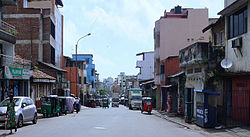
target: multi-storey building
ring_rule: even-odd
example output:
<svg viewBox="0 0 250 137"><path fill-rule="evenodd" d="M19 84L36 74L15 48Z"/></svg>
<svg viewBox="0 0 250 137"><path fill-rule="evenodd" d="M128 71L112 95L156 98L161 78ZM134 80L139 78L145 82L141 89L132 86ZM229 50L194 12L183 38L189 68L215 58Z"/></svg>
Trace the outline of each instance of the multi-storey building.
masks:
<svg viewBox="0 0 250 137"><path fill-rule="evenodd" d="M67 93L67 95L72 94L74 94L74 96L80 97L81 102L83 105L84 100L84 98L85 100L88 92L87 90L88 84L86 83L87 71L86 62L81 60L77 61L77 66L79 67L76 67L76 61L69 57L64 56L64 60L63 65L64 65L63 69L67 70L67 73L64 74L65 77L69 83L69 86L68 86L70 93Z"/></svg>
<svg viewBox="0 0 250 137"><path fill-rule="evenodd" d="M141 81L150 80L154 78L154 51L150 51L152 52L144 52L136 54L136 56L142 56L142 60L138 60L136 63L136 68L139 68L140 70L139 74L137 75L137 79Z"/></svg>
<svg viewBox="0 0 250 137"><path fill-rule="evenodd" d="M32 1L24 0L19 0L17 5L11 6L7 6L3 8L3 20L16 27L17 32L18 30L17 40L15 46L15 53L19 55L25 59L31 60L32 64L32 67L40 70L57 79L54 87L52 87L53 91L50 94L60 94L64 92L63 90L64 86L63 81L63 73L67 72L61 68L62 66L63 48L63 38L62 40L63 32L63 17L60 12L58 8L63 6L62 1L60 0L46 0L42 1L30 0ZM49 91L48 87L46 88L40 88L35 86L31 88L31 92L45 92Z"/></svg>
<svg viewBox="0 0 250 137"><path fill-rule="evenodd" d="M77 60L81 61L85 61L87 66L87 75L86 80L87 84L91 85L89 87L90 92L91 90L91 94L94 94L95 90L96 92L95 85L95 64L93 64L93 55L91 54L77 54ZM76 60L76 54L72 54L73 60Z"/></svg>
<svg viewBox="0 0 250 137"><path fill-rule="evenodd" d="M12 91L14 92L14 96L30 96L30 77L32 76L33 72L34 71L30 70L31 67L30 62L29 60L25 60L19 56L15 54L15 49L16 40L20 34L19 30L14 25L14 24L6 22L7 21L3 18L2 18L4 15L2 11L0 13L0 28L1 26L0 35L0 73L1 71L0 78L0 100L1 102L4 98L8 97L8 91ZM15 0L11 0L7 1L1 1L0 9L5 9L9 7L13 7L17 6L17 1Z"/></svg>
<svg viewBox="0 0 250 137"><path fill-rule="evenodd" d="M157 108L160 109L163 102L162 101L160 82L160 61L170 56L178 56L179 50L190 44L194 43L198 41L208 41L209 36L208 33L202 33L202 29L208 25L208 9L204 8L203 9L183 8L180 6L176 6L175 8L170 10L170 12L165 11L163 16L155 22L154 35L154 49L155 53L154 70L155 71L154 76L154 80L157 88L156 89Z"/></svg>
<svg viewBox="0 0 250 137"><path fill-rule="evenodd" d="M250 123L250 98L249 100L250 94L250 78L249 80L250 72L250 64L249 60L250 56L250 49L247 47L250 43L249 36L250 38L250 9L249 11L250 5L250 0L224 0L224 9L217 14L224 16L225 22L225 56L226 60L224 60L224 67L226 71L224 79L224 98L225 113L224 117L227 117L227 120L230 119L234 121L249 125Z"/></svg>

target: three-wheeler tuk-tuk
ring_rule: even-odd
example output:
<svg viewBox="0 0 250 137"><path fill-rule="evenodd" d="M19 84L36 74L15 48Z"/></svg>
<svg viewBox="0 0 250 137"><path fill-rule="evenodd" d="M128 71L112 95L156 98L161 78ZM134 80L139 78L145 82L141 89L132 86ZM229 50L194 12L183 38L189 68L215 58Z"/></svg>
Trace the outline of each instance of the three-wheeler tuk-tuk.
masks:
<svg viewBox="0 0 250 137"><path fill-rule="evenodd" d="M144 110L145 111L149 113L147 114L151 114L152 108L152 98L148 97L143 97L142 100L141 112L142 114Z"/></svg>
<svg viewBox="0 0 250 137"><path fill-rule="evenodd" d="M68 111L67 110L67 106L66 97L60 96L59 98L58 96L60 107L60 114L65 114L66 116Z"/></svg>
<svg viewBox="0 0 250 137"><path fill-rule="evenodd" d="M109 102L107 98L103 98L105 99L102 99L102 107L105 108L109 108Z"/></svg>
<svg viewBox="0 0 250 137"><path fill-rule="evenodd" d="M43 97L41 98L42 102L41 107L41 111L44 117L47 117L52 115L55 116L59 116L60 112L60 107L59 100L57 95L49 95L51 96Z"/></svg>

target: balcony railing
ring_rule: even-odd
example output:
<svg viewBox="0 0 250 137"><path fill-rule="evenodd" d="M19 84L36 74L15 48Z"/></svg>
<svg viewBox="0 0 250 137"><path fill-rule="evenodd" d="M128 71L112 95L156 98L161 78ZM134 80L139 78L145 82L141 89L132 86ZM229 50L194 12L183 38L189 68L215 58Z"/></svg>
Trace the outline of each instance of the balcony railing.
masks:
<svg viewBox="0 0 250 137"><path fill-rule="evenodd" d="M0 29L14 36L16 36L18 33L15 27L15 26L8 24L8 23L1 20L0 21Z"/></svg>

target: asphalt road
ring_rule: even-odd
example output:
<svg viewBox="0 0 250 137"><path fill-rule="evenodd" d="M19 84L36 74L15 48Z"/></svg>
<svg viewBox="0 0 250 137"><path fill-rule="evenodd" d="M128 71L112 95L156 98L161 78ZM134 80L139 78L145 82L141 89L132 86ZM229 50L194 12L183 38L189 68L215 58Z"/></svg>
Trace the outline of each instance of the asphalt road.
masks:
<svg viewBox="0 0 250 137"><path fill-rule="evenodd" d="M37 124L33 125L30 123L24 125L26 126L19 128L17 132L12 134L13 135L8 135L9 131L6 131L0 128L0 136L17 137L176 137L199 137L204 135L197 132L193 131L189 129L185 129L182 127L173 123L169 122L154 115L142 114L137 110L130 110L123 106L118 107L120 108L110 108L106 109L100 108L85 108L77 114L75 113L64 116L49 118L39 119Z"/></svg>

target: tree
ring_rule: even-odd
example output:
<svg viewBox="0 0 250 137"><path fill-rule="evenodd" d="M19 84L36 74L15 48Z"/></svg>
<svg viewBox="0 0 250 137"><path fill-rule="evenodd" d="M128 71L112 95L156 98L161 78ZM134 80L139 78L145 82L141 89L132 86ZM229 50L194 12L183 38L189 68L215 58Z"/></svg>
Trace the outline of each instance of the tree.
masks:
<svg viewBox="0 0 250 137"><path fill-rule="evenodd" d="M100 88L102 89L99 89L100 96L105 95L107 95L107 92L103 89L105 88Z"/></svg>

